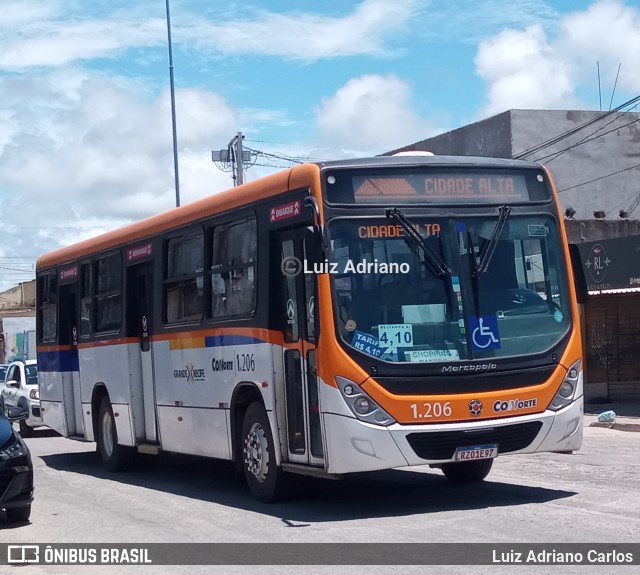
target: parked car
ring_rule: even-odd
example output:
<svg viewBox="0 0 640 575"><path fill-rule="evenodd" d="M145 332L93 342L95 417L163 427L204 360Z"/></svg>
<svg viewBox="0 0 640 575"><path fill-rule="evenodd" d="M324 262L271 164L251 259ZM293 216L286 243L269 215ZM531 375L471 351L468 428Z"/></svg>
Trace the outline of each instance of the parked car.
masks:
<svg viewBox="0 0 640 575"><path fill-rule="evenodd" d="M25 361L15 361L9 364L1 391L6 407L23 407L28 413L28 418L20 420L20 432L23 437L32 437L34 427L43 426L38 383L38 370L36 360L27 360Z"/></svg>
<svg viewBox="0 0 640 575"><path fill-rule="evenodd" d="M33 497L33 467L30 453L27 446L20 436L14 430L12 425L13 421L22 421L29 415L24 408L14 407L9 407L5 409L0 400L0 509L4 509L7 519L12 522L20 522L27 521L30 516Z"/></svg>
<svg viewBox="0 0 640 575"><path fill-rule="evenodd" d="M0 364L0 382L4 382L8 366L8 364Z"/></svg>

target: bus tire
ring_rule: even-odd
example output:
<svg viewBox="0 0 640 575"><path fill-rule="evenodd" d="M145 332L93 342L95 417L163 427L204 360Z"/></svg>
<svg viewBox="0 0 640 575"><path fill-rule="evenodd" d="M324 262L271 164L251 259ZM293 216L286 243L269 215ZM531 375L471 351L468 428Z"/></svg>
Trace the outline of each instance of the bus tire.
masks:
<svg viewBox="0 0 640 575"><path fill-rule="evenodd" d="M485 479L489 473L492 467L493 459L480 459L482 460L448 463L442 464L441 468L447 479L453 483L468 483L479 482Z"/></svg>
<svg viewBox="0 0 640 575"><path fill-rule="evenodd" d="M97 450L103 463L108 470L112 472L116 472L125 470L130 467L133 461L135 454L135 448L119 445L117 439L117 434L112 407L110 403L109 398L105 396L102 400L99 411L97 433Z"/></svg>
<svg viewBox="0 0 640 575"><path fill-rule="evenodd" d="M266 411L261 403L253 402L249 406L245 414L242 427L241 444L242 462L247 484L252 495L260 501L268 503L273 502L281 498L285 489L286 475L276 463L275 451L272 433Z"/></svg>

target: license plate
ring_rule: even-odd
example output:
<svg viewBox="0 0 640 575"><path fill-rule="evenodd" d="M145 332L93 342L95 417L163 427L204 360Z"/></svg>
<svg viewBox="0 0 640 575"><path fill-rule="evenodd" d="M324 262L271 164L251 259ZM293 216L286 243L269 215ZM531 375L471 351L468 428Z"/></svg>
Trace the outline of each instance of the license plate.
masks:
<svg viewBox="0 0 640 575"><path fill-rule="evenodd" d="M482 445L478 446L462 447L457 449L455 453L455 461L464 461L484 459L495 458L498 454L498 445Z"/></svg>

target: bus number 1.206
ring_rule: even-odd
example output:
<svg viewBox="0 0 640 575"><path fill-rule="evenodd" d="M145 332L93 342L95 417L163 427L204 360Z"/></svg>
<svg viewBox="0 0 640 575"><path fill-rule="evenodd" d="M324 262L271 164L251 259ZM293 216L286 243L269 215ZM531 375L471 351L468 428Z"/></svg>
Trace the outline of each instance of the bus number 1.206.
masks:
<svg viewBox="0 0 640 575"><path fill-rule="evenodd" d="M438 402L426 402L421 405L414 403L410 405L414 419L438 417L450 417L452 413L451 402L446 402L442 403Z"/></svg>
<svg viewBox="0 0 640 575"><path fill-rule="evenodd" d="M255 371L255 363L254 354L246 354L236 354L237 371L242 372Z"/></svg>

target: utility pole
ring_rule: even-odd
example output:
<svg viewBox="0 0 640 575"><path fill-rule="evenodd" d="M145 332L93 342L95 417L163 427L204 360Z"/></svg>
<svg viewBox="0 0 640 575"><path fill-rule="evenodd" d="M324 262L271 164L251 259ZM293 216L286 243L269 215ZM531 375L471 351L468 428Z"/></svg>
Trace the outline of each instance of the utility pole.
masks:
<svg viewBox="0 0 640 575"><path fill-rule="evenodd" d="M212 151L212 160L218 167L224 171L231 171L234 182L234 187L244 183L245 164L249 164L252 159L252 155L250 151L245 151L242 144L244 137L243 132L238 132L229 143L226 149Z"/></svg>
<svg viewBox="0 0 640 575"><path fill-rule="evenodd" d="M242 132L238 132L234 139L230 143L230 147L235 139L235 152L237 180L237 185L242 185L244 182L244 162L243 157L242 142L244 137Z"/></svg>

